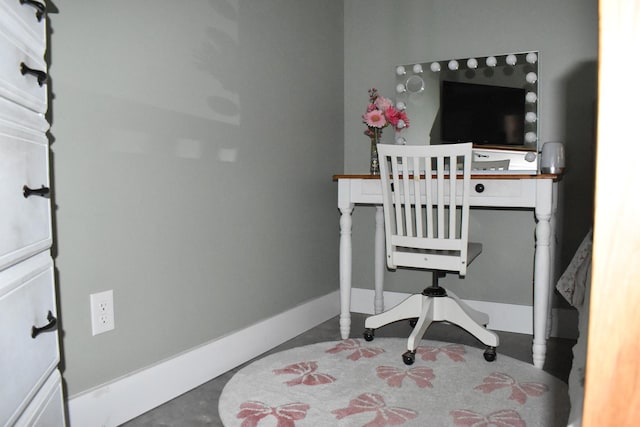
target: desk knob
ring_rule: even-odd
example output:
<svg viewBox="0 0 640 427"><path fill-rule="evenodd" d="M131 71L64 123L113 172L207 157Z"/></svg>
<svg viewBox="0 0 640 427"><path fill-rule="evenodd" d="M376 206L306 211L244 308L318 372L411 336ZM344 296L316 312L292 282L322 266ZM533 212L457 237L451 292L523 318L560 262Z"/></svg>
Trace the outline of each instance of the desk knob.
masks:
<svg viewBox="0 0 640 427"><path fill-rule="evenodd" d="M477 193L481 193L485 190L485 186L481 183L479 183L475 185L475 190Z"/></svg>

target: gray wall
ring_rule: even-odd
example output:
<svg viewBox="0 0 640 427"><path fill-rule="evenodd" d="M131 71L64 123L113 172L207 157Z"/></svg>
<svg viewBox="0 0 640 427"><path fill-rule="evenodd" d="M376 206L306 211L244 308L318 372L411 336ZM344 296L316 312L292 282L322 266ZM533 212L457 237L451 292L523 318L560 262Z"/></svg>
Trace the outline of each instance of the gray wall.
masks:
<svg viewBox="0 0 640 427"><path fill-rule="evenodd" d="M290 0L192 0L185 2L158 0L91 2L57 0L59 12L51 15L51 110L56 244L55 248L63 337L63 372L69 396L152 364L338 289L336 186L330 176L343 169L343 5L341 1ZM89 294L113 288L116 330L91 337Z"/></svg>
<svg viewBox="0 0 640 427"><path fill-rule="evenodd" d="M492 0L471 1L460 0L345 0L345 173L368 172L369 140L363 135L364 127L360 120L366 104L368 87L377 87L383 96L394 97L394 65L436 60L535 50L540 50L539 95L540 101L541 141L565 141L568 170L561 183L562 191L560 206L564 219L559 225L561 231L559 272L564 268L592 223L594 137L593 132L594 103L596 94L597 29L597 0L538 0L534 1ZM520 212L473 210L470 237L484 244L483 254L470 266L467 277L461 281L450 274L443 282L464 298L527 305L532 304L534 221L532 212ZM353 286L373 288L373 208L360 207L354 210L353 235ZM423 287L428 278L421 272L400 271L386 274L385 289L412 292ZM383 142L392 142L392 136L388 130L383 135Z"/></svg>
<svg viewBox="0 0 640 427"><path fill-rule="evenodd" d="M563 181L564 229L563 260L565 264L591 222L593 159L592 121L597 51L597 1L388 0L231 0L78 2L57 0L58 14L51 14L52 137L57 266L63 331L64 375L70 396L150 365L338 288L336 185L329 180L333 172L367 172L368 144L361 119L369 87L377 86L385 96L393 96L393 65L417 61L528 50L540 50L542 140L564 140L570 169ZM463 283L447 278L462 297L530 305L534 222L530 212L474 212L471 234L486 246ZM354 287L372 287L373 209L357 208L354 214ZM117 330L92 338L90 329L89 293L114 289ZM424 283L425 274L387 273L387 289L413 291Z"/></svg>

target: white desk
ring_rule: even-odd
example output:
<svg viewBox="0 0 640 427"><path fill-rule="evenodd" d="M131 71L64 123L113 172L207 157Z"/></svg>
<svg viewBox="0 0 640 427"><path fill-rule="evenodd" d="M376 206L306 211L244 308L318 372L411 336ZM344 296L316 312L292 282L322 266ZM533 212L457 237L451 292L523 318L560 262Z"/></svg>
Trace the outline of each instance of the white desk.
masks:
<svg viewBox="0 0 640 427"><path fill-rule="evenodd" d="M555 254L555 243L551 236L555 229L555 215L557 207L557 175L518 175L517 174L472 175L472 192L470 204L475 207L532 208L537 222L535 230L536 243L534 265L534 301L533 344L532 349L534 366L542 368L544 364L549 327L552 267L551 261ZM343 340L349 337L351 322L350 311L351 299L352 253L351 233L352 227L352 212L356 204L376 205L375 256L375 291L374 306L376 314L384 310L383 293L383 278L385 265L384 225L383 220L381 187L379 176L371 175L334 175L333 180L338 182L338 207L341 213L340 224L340 291L341 301L340 330Z"/></svg>

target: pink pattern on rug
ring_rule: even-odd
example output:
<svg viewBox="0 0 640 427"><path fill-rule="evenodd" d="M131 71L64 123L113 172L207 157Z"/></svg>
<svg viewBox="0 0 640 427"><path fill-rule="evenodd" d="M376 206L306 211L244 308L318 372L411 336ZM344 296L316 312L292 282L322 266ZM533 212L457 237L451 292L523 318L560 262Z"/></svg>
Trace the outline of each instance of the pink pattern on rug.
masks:
<svg viewBox="0 0 640 427"><path fill-rule="evenodd" d="M313 361L308 362L301 362L289 365L281 369L276 369L272 372L276 375L291 374L298 375L300 376L284 383L289 386L306 385L312 386L332 383L337 380L332 376L324 373L315 372L318 368L317 362Z"/></svg>
<svg viewBox="0 0 640 427"><path fill-rule="evenodd" d="M419 347L416 350L416 354L421 356L423 361L436 361L438 354L442 353L446 355L455 362L465 362L463 355L466 354L466 350L464 346L459 344L450 344L440 347L435 347L431 346Z"/></svg>
<svg viewBox="0 0 640 427"><path fill-rule="evenodd" d="M248 401L240 405L240 410L236 417L240 419L245 418L240 427L257 427L260 420L272 414L277 420L277 427L295 427L295 421L300 420L305 418L310 406L302 403L291 403L275 407L271 407L261 402L255 401Z"/></svg>
<svg viewBox="0 0 640 427"><path fill-rule="evenodd" d="M510 400L514 400L521 404L527 403L527 396L534 397L540 396L550 389L547 385L539 383L519 383L512 377L504 373L494 372L483 380L483 384L474 387L474 390L479 390L485 393L490 393L496 390L504 388L511 388Z"/></svg>
<svg viewBox="0 0 640 427"><path fill-rule="evenodd" d="M389 386L401 388L405 378L412 379L418 387L423 388L428 387L432 388L433 384L430 382L436 377L432 369L425 367L416 367L406 370L388 366L378 366L376 369L377 376L381 379L385 380Z"/></svg>
<svg viewBox="0 0 640 427"><path fill-rule="evenodd" d="M351 400L348 407L331 411L336 417L336 419L341 419L353 415L365 412L375 412L376 416L373 420L362 426L364 427L383 427L389 425L399 425L403 424L407 421L416 418L418 413L410 409L395 407L387 407L384 398L380 395L372 393L364 393Z"/></svg>
<svg viewBox="0 0 640 427"><path fill-rule="evenodd" d="M344 351L348 351L353 352L346 358L350 360L356 361L362 358L371 358L385 352L385 350L381 348L374 348L362 347L360 340L354 339L348 339L339 343L334 347L325 351L328 353L335 354Z"/></svg>
<svg viewBox="0 0 640 427"><path fill-rule="evenodd" d="M461 427L525 427L526 425L524 421L516 411L512 410L502 410L491 413L486 416L469 410L455 410L450 412L450 414L453 418L454 424Z"/></svg>

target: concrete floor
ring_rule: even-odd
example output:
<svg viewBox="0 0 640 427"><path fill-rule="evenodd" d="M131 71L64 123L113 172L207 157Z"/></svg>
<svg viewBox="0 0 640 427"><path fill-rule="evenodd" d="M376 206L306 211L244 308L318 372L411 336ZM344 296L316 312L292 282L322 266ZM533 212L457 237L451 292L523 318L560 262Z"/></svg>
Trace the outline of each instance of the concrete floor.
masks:
<svg viewBox="0 0 640 427"><path fill-rule="evenodd" d="M207 426L224 427L218 415L218 399L225 385L239 369L246 365L242 365L124 424L127 427L186 427ZM548 343L547 356L544 370L567 383L572 361L572 350L575 340L551 338ZM338 317L336 317L273 349L264 355L300 346L326 341L340 341ZM532 364L531 346L533 338L529 335L503 332L498 332L500 343L497 356L504 355ZM482 344L463 330L447 324L434 324L428 329L425 339L453 342L483 348ZM376 330L376 337L408 337L410 330L409 322L399 322ZM365 315L352 313L352 326L351 337L362 338Z"/></svg>

